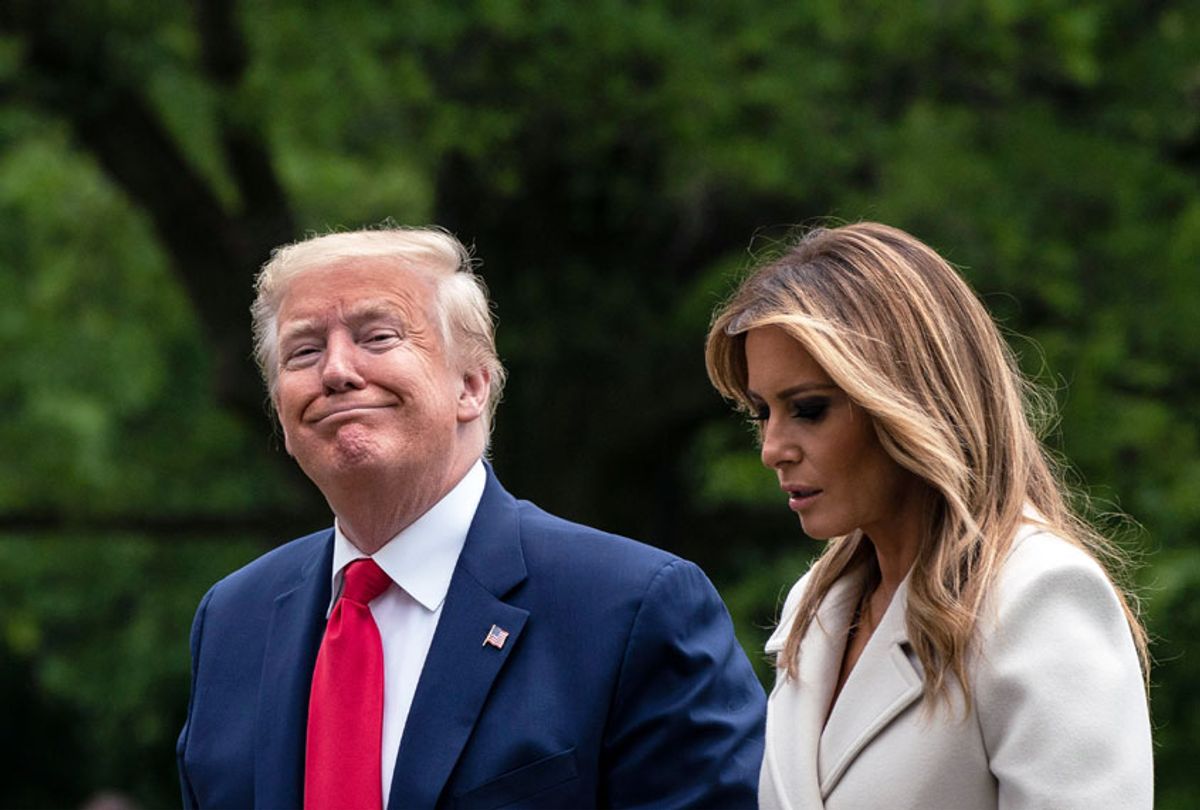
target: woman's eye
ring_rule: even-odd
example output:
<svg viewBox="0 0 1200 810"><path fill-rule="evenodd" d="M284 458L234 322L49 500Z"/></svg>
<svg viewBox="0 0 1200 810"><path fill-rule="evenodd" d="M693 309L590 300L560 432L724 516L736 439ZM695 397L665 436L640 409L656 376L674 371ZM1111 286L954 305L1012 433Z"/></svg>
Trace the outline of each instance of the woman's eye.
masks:
<svg viewBox="0 0 1200 810"><path fill-rule="evenodd" d="M750 412L749 416L750 420L756 422L765 422L769 419L770 413L769 409L765 406L757 406Z"/></svg>
<svg viewBox="0 0 1200 810"><path fill-rule="evenodd" d="M818 421L826 414L829 404L829 400L823 397L806 399L797 401L792 404L792 416L797 419L808 421Z"/></svg>

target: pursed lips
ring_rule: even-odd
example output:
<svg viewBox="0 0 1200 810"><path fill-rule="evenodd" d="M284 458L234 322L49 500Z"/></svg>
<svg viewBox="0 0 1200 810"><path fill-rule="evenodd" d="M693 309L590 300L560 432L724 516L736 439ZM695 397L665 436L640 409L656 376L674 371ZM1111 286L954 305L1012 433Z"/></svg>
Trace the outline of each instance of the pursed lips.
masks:
<svg viewBox="0 0 1200 810"><path fill-rule="evenodd" d="M349 403L322 410L316 417L305 420L314 424L336 416L350 414L357 412L382 409L391 407L391 404L371 403Z"/></svg>

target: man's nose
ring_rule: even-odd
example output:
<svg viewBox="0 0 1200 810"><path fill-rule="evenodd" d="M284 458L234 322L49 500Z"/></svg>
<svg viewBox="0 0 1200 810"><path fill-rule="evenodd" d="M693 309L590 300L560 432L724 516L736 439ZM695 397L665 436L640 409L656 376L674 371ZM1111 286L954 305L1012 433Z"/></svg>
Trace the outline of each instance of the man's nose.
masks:
<svg viewBox="0 0 1200 810"><path fill-rule="evenodd" d="M349 335L331 335L326 347L321 370L323 385L327 393L335 393L364 387L364 383L358 364L358 346Z"/></svg>

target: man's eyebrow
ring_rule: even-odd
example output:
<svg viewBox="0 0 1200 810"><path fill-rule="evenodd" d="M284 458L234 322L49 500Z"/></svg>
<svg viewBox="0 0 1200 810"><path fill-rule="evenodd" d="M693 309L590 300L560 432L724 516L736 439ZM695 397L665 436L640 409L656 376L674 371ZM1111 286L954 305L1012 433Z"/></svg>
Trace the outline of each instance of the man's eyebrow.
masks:
<svg viewBox="0 0 1200 810"><path fill-rule="evenodd" d="M291 320L281 326L279 330L279 342L282 343L286 341L314 334L320 330L320 319L310 318Z"/></svg>
<svg viewBox="0 0 1200 810"><path fill-rule="evenodd" d="M347 321L353 324L359 324L363 322L380 319L405 320L403 311L390 301L377 299L370 299L356 302L347 309L345 316Z"/></svg>
<svg viewBox="0 0 1200 810"><path fill-rule="evenodd" d="M345 315L346 322L356 326L374 320L404 320L402 311L391 302L375 299L357 302L349 307ZM324 320L320 318L301 318L291 319L279 327L279 342L306 337L322 331Z"/></svg>
<svg viewBox="0 0 1200 810"><path fill-rule="evenodd" d="M808 382L798 384L782 390L775 394L775 398L780 399L786 399L801 394L817 391L835 389L839 388L834 383L816 382ZM750 398L761 400L762 398L759 394L751 389L747 389L747 394Z"/></svg>

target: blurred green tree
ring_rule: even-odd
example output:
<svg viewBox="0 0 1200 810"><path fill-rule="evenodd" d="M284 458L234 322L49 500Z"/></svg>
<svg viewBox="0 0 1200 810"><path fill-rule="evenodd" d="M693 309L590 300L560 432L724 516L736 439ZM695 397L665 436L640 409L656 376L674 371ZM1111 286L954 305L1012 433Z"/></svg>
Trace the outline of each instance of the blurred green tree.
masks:
<svg viewBox="0 0 1200 810"><path fill-rule="evenodd" d="M1155 645L1160 807L1190 807L1200 802L1186 747L1200 732L1185 649L1200 636L1200 619L1183 608L1198 591L1192 538L1200 528L1200 318L1200 194L1200 7L1196 4L995 0L959 3L677 3L480 0L455 4L206 0L187 4L10 0L0 8L0 375L6 382L0 475L0 685L29 728L12 774L0 773L0 804L58 806L114 786L152 807L175 802L169 750L185 697L187 615L208 583L260 549L329 520L319 495L296 475L272 438L249 349L250 279L272 247L309 231L383 221L443 223L476 247L500 314L500 347L514 380L497 423L493 461L513 490L563 514L640 537L699 560L722 586L754 661L782 593L814 553L780 504L747 432L706 385L700 351L710 312L754 251L770 250L796 223L873 218L912 230L959 264L1012 334L1026 370L1058 393L1063 418L1050 443L1076 464L1085 492L1133 513L1147 529L1137 540ZM76 780L31 780L56 751L88 763Z"/></svg>

